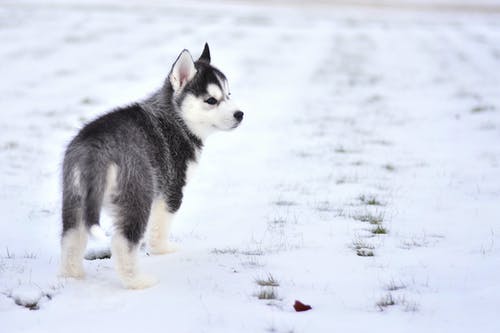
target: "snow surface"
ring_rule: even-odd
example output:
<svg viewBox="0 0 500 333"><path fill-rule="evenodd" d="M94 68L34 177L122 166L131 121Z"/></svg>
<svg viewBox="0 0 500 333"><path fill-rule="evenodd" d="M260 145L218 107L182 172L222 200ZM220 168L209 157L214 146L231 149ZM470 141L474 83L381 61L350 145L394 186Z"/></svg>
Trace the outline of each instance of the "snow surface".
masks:
<svg viewBox="0 0 500 333"><path fill-rule="evenodd" d="M481 11L418 11L336 5L286 6L279 4L173 2L108 0L87 2L50 2L18 1L0 3L0 208L0 328L2 332L98 332L107 331L140 332L500 332L500 15ZM126 291L120 285L110 259L85 261L86 279L79 281L58 279L60 216L60 165L65 145L85 122L114 107L146 96L160 86L177 54L185 47L199 55L205 40L211 44L213 62L229 77L232 95L245 113L244 125L233 132L213 135L207 142L198 171L186 191L184 204L174 224L172 239L179 245L179 252L163 256L141 255L142 268L160 277L160 284L148 290ZM13 294L24 300L32 298L34 289L43 301L36 312L16 304ZM372 234L375 225L358 220L372 216L388 234ZM296 299L312 306L312 310L296 314L292 307ZM280 284L276 288L256 284L271 276ZM93 254L103 252L102 244L90 244ZM257 297L275 293L276 300L262 300ZM109 230L110 220L104 217L103 227Z"/></svg>

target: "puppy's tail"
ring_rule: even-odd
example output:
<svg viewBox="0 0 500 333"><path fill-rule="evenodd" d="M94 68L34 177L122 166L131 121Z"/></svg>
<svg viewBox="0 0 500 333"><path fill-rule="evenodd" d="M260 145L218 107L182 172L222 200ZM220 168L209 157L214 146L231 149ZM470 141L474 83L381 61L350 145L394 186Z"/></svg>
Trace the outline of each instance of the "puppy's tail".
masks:
<svg viewBox="0 0 500 333"><path fill-rule="evenodd" d="M82 171L83 175L82 179L83 191L83 200L82 204L83 212L83 218L87 229L90 234L97 239L104 240L106 237L105 233L100 226L100 215L108 179L107 174L107 167L105 163L97 158L92 157L98 154L89 154L85 162L85 166Z"/></svg>

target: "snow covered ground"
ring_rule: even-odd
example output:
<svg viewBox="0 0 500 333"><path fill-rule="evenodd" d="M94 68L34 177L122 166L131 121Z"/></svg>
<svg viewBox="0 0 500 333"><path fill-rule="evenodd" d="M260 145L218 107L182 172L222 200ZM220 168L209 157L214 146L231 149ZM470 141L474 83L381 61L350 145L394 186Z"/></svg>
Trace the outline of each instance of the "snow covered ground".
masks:
<svg viewBox="0 0 500 333"><path fill-rule="evenodd" d="M418 11L319 4L287 7L281 4L169 2L109 1L80 2L0 2L0 326L2 332L99 332L106 330L168 332L499 332L500 299L500 15L476 11ZM186 192L184 203L171 235L180 251L164 256L141 255L143 269L160 277L159 285L139 292L122 289L110 259L85 261L86 279L79 281L58 279L60 216L60 164L65 145L84 123L115 106L142 98L160 86L178 52L187 47L197 57L205 41L211 44L213 62L229 77L232 94L246 114L243 126L234 132L216 134L207 141L199 170ZM296 299L312 306L312 310L299 313L291 307ZM97 252L107 244L92 243L90 251ZM104 217L103 226L110 229L110 220Z"/></svg>

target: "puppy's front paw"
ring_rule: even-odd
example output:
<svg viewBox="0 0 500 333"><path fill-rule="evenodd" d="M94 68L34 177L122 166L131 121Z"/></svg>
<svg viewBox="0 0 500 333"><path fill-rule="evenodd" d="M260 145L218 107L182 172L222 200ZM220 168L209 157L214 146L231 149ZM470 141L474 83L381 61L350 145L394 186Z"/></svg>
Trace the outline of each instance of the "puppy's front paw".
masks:
<svg viewBox="0 0 500 333"><path fill-rule="evenodd" d="M153 286L157 284L159 281L156 277L150 275L142 274L138 274L138 275L131 278L124 279L123 282L124 286L129 289L145 289Z"/></svg>
<svg viewBox="0 0 500 333"><path fill-rule="evenodd" d="M85 273L83 267L73 266L62 266L58 275L59 277L66 278L82 279L85 277Z"/></svg>

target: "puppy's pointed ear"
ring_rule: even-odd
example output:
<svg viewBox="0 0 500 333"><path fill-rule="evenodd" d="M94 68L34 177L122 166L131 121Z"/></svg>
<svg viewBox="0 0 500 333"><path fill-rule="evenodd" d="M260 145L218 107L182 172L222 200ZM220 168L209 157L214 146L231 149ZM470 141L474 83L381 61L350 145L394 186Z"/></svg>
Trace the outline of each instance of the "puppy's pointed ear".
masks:
<svg viewBox="0 0 500 333"><path fill-rule="evenodd" d="M202 61L208 63L212 62L211 61L210 51L209 48L208 43L205 43L205 45L202 53L198 61Z"/></svg>
<svg viewBox="0 0 500 333"><path fill-rule="evenodd" d="M184 49L180 54L175 62L169 75L169 79L175 93L181 90L195 75L197 71L194 64L192 57L188 50Z"/></svg>

